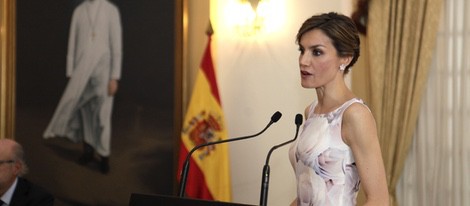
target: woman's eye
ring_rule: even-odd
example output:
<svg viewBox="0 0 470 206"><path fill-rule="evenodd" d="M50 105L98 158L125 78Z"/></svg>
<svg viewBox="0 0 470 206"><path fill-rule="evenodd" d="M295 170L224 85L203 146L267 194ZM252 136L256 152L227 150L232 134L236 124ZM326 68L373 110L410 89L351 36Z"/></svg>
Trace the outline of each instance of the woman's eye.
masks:
<svg viewBox="0 0 470 206"><path fill-rule="evenodd" d="M299 54L304 54L304 50L305 51L303 48L299 48L298 51L301 53Z"/></svg>
<svg viewBox="0 0 470 206"><path fill-rule="evenodd" d="M320 56L322 53L322 51L317 49L315 49L312 51L312 55L316 56Z"/></svg>

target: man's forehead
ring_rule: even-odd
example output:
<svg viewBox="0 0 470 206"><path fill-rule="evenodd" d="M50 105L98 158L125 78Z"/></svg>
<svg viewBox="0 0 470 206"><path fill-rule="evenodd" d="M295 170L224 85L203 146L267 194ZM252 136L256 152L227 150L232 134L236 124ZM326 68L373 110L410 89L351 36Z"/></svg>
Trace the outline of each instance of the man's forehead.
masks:
<svg viewBox="0 0 470 206"><path fill-rule="evenodd" d="M2 139L1 141L0 139L0 155L5 155L11 153L11 151L13 147L15 144L15 142L11 140Z"/></svg>
<svg viewBox="0 0 470 206"><path fill-rule="evenodd" d="M11 147L17 144L16 142L10 139L0 139L0 147Z"/></svg>

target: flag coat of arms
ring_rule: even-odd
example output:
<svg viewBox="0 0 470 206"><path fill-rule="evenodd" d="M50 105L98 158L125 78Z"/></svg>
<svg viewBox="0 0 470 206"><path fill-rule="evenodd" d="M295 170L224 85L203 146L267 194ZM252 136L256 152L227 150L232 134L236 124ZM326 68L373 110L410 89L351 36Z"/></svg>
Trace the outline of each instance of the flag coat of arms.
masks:
<svg viewBox="0 0 470 206"><path fill-rule="evenodd" d="M227 139L227 131L217 85L215 70L213 64L211 52L211 35L209 32L207 45L197 75L193 91L183 123L181 135L181 142L178 171L180 174L186 157L189 152L196 146L204 143ZM190 159L190 167L188 173L186 184L186 196L193 198L222 201L231 201L231 190L229 164L228 148L228 144L217 144L199 148L193 153Z"/></svg>

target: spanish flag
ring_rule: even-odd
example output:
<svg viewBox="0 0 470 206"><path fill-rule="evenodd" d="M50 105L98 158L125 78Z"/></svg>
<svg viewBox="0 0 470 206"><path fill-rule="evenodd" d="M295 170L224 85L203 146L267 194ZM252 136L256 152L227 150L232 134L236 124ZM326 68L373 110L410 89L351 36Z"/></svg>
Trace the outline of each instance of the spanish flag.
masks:
<svg viewBox="0 0 470 206"><path fill-rule="evenodd" d="M212 32L208 32L208 40L201 64L199 69L186 115L184 119L181 135L181 144L179 160L179 174L181 174L182 168L187 155L195 146L209 142L227 139L227 131L217 85L216 76L211 54L211 40ZM228 149L228 144L217 144L199 148L193 153L190 160L190 165L186 183L186 196L193 198L210 200L225 201L227 202L231 200L231 190L229 164Z"/></svg>

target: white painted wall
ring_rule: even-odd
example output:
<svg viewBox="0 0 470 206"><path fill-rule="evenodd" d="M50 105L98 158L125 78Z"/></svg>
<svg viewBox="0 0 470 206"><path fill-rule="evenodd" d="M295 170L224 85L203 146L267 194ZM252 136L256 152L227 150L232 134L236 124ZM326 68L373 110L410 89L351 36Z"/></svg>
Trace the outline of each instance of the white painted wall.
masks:
<svg viewBox="0 0 470 206"><path fill-rule="evenodd" d="M236 0L211 0L210 16L214 27L213 55L228 130L230 138L254 134L258 132L265 127L274 112L279 111L283 114L281 119L260 136L253 139L230 143L230 153L233 202L258 205L260 194L262 169L264 165L268 151L273 146L293 138L295 131L294 117L298 113L303 114L304 108L316 98L315 91L303 89L300 85L300 81L298 65L298 47L295 43L295 35L302 22L308 17L322 12L335 11L348 15L352 12L351 1L339 0L279 0L283 5L284 10L278 14L282 16L280 29L267 35L261 34L257 36L245 37L238 34L224 20L227 5ZM268 204L274 206L288 205L294 199L296 194L294 174L288 159L289 144L273 152L270 161L271 174L269 187Z"/></svg>

